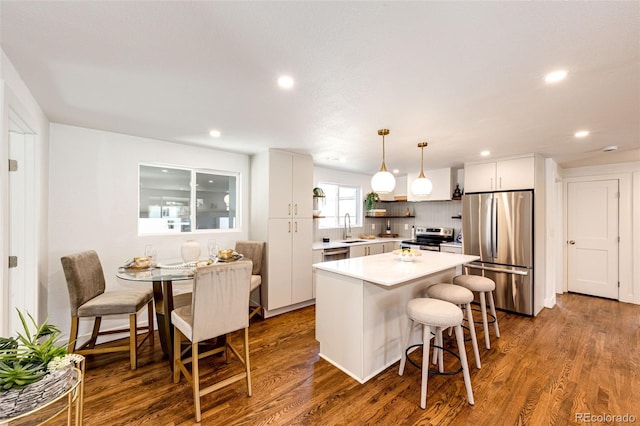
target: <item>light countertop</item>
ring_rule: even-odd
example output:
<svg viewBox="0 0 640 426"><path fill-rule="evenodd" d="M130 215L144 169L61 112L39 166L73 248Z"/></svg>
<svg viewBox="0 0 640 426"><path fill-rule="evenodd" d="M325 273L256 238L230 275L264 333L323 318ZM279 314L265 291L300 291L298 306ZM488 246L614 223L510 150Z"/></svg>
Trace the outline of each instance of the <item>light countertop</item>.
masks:
<svg viewBox="0 0 640 426"><path fill-rule="evenodd" d="M476 256L430 251L421 251L422 256L416 256L412 262L401 261L397 255L389 253L318 263L313 265L315 269L327 271L385 286L392 286L416 279L480 259Z"/></svg>
<svg viewBox="0 0 640 426"><path fill-rule="evenodd" d="M321 250L333 248L340 248L353 246L358 245L362 245L382 243L389 242L400 242L405 240L408 238L383 238L367 239L353 238L349 240L340 240L332 241L328 243L318 242L314 242L312 248L314 250ZM348 243L343 242L345 241L354 241L353 240L361 241L363 242Z"/></svg>

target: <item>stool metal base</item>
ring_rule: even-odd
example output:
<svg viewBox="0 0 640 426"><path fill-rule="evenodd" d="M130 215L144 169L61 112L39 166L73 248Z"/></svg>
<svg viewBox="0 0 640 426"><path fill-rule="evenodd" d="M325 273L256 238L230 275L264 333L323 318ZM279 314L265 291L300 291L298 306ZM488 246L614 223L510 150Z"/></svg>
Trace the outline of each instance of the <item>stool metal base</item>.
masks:
<svg viewBox="0 0 640 426"><path fill-rule="evenodd" d="M427 370L429 375L437 375L452 376L457 374L463 371L462 365L458 370L453 371L441 372L437 370L431 369ZM405 350L406 360L412 365L422 371L422 366L417 364L409 357L409 353L412 348L423 346L422 342L410 346ZM435 349L440 349L452 355L460 361L459 355L452 351L446 348L440 346L434 345L429 345ZM422 355L425 356L425 354Z"/></svg>

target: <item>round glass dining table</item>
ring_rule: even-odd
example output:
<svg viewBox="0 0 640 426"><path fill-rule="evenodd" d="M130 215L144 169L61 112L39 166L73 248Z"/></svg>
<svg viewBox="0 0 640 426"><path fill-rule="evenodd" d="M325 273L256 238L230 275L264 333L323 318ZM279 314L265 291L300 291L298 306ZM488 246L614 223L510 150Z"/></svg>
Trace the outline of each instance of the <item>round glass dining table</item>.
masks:
<svg viewBox="0 0 640 426"><path fill-rule="evenodd" d="M173 282L193 280L195 272L195 266L184 266L184 264L175 264L167 263L165 267L153 267L141 270L139 269L131 269L119 268L116 274L117 278L128 281L152 283L155 309L159 336L163 353L168 356L171 367L173 369L173 327L171 323L171 313L174 308L174 297Z"/></svg>

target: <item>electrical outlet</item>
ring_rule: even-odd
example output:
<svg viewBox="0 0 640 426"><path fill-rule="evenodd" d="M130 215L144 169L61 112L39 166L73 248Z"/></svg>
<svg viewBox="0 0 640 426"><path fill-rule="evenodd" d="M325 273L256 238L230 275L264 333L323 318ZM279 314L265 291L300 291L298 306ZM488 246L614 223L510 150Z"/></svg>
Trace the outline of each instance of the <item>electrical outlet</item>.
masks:
<svg viewBox="0 0 640 426"><path fill-rule="evenodd" d="M375 224L371 224L371 228L374 232L375 230Z"/></svg>
<svg viewBox="0 0 640 426"><path fill-rule="evenodd" d="M404 230L408 230L408 224L405 223L404 226Z"/></svg>

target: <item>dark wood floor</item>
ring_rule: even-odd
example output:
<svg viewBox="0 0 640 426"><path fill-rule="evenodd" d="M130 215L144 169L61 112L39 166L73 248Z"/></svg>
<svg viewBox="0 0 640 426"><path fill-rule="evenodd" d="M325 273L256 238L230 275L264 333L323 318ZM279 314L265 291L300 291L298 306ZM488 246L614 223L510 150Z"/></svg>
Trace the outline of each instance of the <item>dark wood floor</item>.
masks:
<svg viewBox="0 0 640 426"><path fill-rule="evenodd" d="M202 398L203 425L285 425L294 424L317 425L397 425L401 424L442 425L517 425L577 424L576 415L583 413L594 415L632 415L640 422L640 306L573 294L559 296L556 308L545 310L535 319L502 312L498 313L502 337L496 341L492 333L492 349L480 348L483 369L470 368L476 405L468 406L462 376L430 376L426 411L419 408L420 371L409 365L403 377L397 376L398 362L362 386L318 356L319 347L314 337L314 307L264 320L257 319L250 327L253 397L246 397L244 381ZM130 371L126 353L89 358L85 392L85 425L186 425L194 423L192 392L184 377L176 386L172 382L167 360L163 358L157 342L155 348L145 347L140 354L139 369ZM222 375L242 369L236 360L226 367L221 358L211 358ZM213 368L203 364L203 371L215 374ZM240 342L240 335L232 340Z"/></svg>

